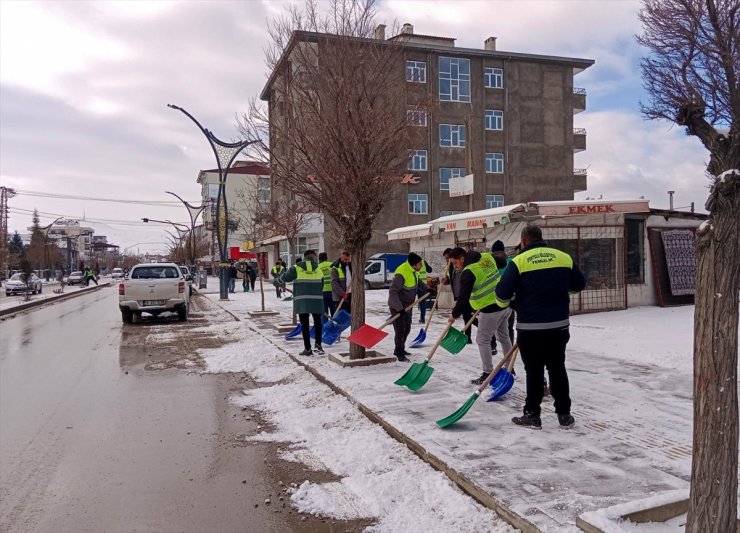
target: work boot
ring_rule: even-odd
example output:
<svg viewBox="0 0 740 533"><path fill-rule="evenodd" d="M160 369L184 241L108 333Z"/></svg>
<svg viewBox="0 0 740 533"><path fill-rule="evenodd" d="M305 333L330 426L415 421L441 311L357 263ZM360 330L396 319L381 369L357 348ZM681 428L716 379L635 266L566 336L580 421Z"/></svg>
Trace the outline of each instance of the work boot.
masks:
<svg viewBox="0 0 740 533"><path fill-rule="evenodd" d="M311 356L313 355L313 351L309 348L305 348L303 351L298 354L298 355L303 356Z"/></svg>
<svg viewBox="0 0 740 533"><path fill-rule="evenodd" d="M560 424L560 429L568 429L572 428L575 422L574 417L569 414L558 414L558 420Z"/></svg>
<svg viewBox="0 0 740 533"><path fill-rule="evenodd" d="M496 346L493 346L491 350L493 356L496 356L498 352Z"/></svg>
<svg viewBox="0 0 740 533"><path fill-rule="evenodd" d="M325 352L320 344L316 343L318 344L315 344L313 352L318 355L325 355Z"/></svg>
<svg viewBox="0 0 740 533"><path fill-rule="evenodd" d="M403 355L396 355L398 362L410 362L410 361L406 356L402 354Z"/></svg>
<svg viewBox="0 0 740 533"><path fill-rule="evenodd" d="M406 356L410 356L413 355L413 354L405 350L404 350L402 355Z"/></svg>
<svg viewBox="0 0 740 533"><path fill-rule="evenodd" d="M524 413L524 415L520 417L513 417L512 422L516 425L527 427L538 430L541 429L541 420L540 416L529 413Z"/></svg>
<svg viewBox="0 0 740 533"><path fill-rule="evenodd" d="M480 385L486 380L489 375L489 373L483 372L478 378L471 380L470 384L476 385Z"/></svg>

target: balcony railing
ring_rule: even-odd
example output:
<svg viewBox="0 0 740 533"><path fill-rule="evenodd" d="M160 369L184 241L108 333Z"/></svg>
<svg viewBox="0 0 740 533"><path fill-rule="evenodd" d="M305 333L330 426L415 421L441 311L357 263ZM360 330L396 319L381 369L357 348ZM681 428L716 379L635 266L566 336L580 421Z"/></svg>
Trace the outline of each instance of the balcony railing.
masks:
<svg viewBox="0 0 740 533"><path fill-rule="evenodd" d="M584 95L584 97L587 93L585 88L575 87L573 87L573 94L576 95Z"/></svg>
<svg viewBox="0 0 740 533"><path fill-rule="evenodd" d="M587 168L574 168L573 170L573 174L579 176L586 176L587 174Z"/></svg>
<svg viewBox="0 0 740 533"><path fill-rule="evenodd" d="M586 129L584 128L574 128L573 131L573 135L586 135L587 133Z"/></svg>

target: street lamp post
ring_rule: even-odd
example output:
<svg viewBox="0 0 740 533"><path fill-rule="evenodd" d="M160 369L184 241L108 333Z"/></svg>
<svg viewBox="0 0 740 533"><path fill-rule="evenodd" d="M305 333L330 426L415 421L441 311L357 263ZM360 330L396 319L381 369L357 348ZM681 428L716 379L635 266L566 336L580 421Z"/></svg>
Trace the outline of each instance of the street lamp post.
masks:
<svg viewBox="0 0 740 533"><path fill-rule="evenodd" d="M237 156L242 150L251 144L258 142L258 140L244 141L233 143L226 143L218 139L210 130L206 129L189 113L179 106L168 104L169 107L180 111L193 121L207 139L212 149L218 165L219 184L216 208L217 218L216 232L219 249L219 291L221 300L228 300L228 287L229 283L228 274L228 210L225 186L229 169Z"/></svg>
<svg viewBox="0 0 740 533"><path fill-rule="evenodd" d="M167 194L171 194L181 201L188 211L191 223L190 232L190 258L191 266L195 266L195 255L196 251L195 234L195 223L198 217L204 210L208 206L205 203L197 207L192 205L173 192L165 191Z"/></svg>
<svg viewBox="0 0 740 533"><path fill-rule="evenodd" d="M43 236L44 242L44 259L45 275L45 279L48 283L49 279L48 258L48 234L51 228L56 222L60 220L65 217L59 217L48 225L41 228L39 228Z"/></svg>
<svg viewBox="0 0 740 533"><path fill-rule="evenodd" d="M163 224L169 224L174 228L178 235L176 238L173 234L166 230L165 231L174 238L178 240L178 248L182 246L183 237L192 231L184 224L178 223L173 222L169 220L158 220L144 217L141 220L146 223L151 222ZM192 233L191 235L191 241L192 239Z"/></svg>

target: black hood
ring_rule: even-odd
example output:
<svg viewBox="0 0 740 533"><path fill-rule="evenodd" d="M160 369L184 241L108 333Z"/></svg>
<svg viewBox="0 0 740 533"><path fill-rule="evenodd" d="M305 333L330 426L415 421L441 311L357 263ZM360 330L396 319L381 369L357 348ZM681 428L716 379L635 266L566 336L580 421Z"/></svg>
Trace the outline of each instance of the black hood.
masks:
<svg viewBox="0 0 740 533"><path fill-rule="evenodd" d="M481 254L474 250L472 250L465 253L464 266L468 266L477 262L481 259Z"/></svg>

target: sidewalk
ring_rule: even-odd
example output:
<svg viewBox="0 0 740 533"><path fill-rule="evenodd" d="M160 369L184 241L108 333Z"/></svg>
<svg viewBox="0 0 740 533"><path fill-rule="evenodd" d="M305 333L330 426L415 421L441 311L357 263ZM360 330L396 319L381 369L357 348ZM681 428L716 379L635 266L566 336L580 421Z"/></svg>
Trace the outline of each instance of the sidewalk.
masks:
<svg viewBox="0 0 740 533"><path fill-rule="evenodd" d="M480 373L480 363L476 345L469 346L457 357L440 350L431 361L435 371L427 385L415 393L392 384L409 366L403 363L344 369L323 358L300 358L316 375L353 399L366 414L485 505L496 510L519 528L546 531L578 531L574 521L582 513L689 487L692 437L692 351L693 307L674 308L642 308L572 317L568 364L576 426L568 432L559 429L550 398L543 402L543 430L535 431L514 426L509 420L520 413L524 399L523 366L517 362L518 380L508 395L498 402L485 402L485 392L462 421L445 430L438 429L433 422L455 411L474 392L469 380ZM249 319L245 313L259 306L259 293L236 293L218 304L257 328L261 334L292 355L302 349L301 342L286 341L271 328L274 321ZM380 324L387 316L385 302L387 291L367 292L368 324ZM420 362L444 325L445 312L434 318L425 347L417 350L413 360ZM283 303L266 291L266 305L281 312L279 322L290 322L290 303ZM385 353L392 353L392 332L378 347ZM348 351L346 340L330 348L334 351ZM415 322L411 337L416 335L419 325Z"/></svg>

